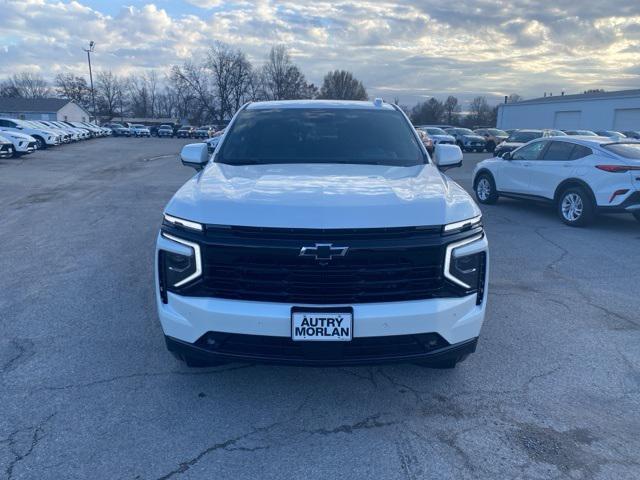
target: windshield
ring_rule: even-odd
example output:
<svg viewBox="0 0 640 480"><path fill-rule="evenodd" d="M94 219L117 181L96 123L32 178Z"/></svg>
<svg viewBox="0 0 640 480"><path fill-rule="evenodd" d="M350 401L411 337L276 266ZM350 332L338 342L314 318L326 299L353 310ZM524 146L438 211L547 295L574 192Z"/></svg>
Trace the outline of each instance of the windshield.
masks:
<svg viewBox="0 0 640 480"><path fill-rule="evenodd" d="M507 142L526 143L534 139L539 138L543 136L543 132L539 131L518 131L513 133L508 137Z"/></svg>
<svg viewBox="0 0 640 480"><path fill-rule="evenodd" d="M465 128L459 128L454 130L455 133L469 135L476 135L472 130Z"/></svg>
<svg viewBox="0 0 640 480"><path fill-rule="evenodd" d="M411 166L426 163L426 159L411 128L402 114L395 110L350 109L346 108L295 108L277 109L266 109L244 110L240 112L228 133L216 161L234 165L288 163L323 163L374 164L396 166Z"/></svg>
<svg viewBox="0 0 640 480"><path fill-rule="evenodd" d="M447 133L443 130L439 128L423 128L422 130L426 131L428 134L435 135L447 135Z"/></svg>
<svg viewBox="0 0 640 480"><path fill-rule="evenodd" d="M614 144L603 145L603 149L604 148L618 155L628 159L640 160L640 143L618 143Z"/></svg>
<svg viewBox="0 0 640 480"><path fill-rule="evenodd" d="M498 129L488 129L489 133L495 136L508 136L508 135L505 131Z"/></svg>

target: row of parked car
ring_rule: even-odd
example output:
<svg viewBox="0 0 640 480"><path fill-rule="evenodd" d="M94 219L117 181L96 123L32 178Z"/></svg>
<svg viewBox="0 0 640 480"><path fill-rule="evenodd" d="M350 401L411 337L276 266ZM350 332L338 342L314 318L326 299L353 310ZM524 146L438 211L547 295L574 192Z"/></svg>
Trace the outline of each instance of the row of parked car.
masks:
<svg viewBox="0 0 640 480"><path fill-rule="evenodd" d="M50 120L24 120L12 118L0 118L0 158L8 158L32 153L37 150L92 138L108 136L112 134L110 129L88 122L54 121Z"/></svg>
<svg viewBox="0 0 640 480"><path fill-rule="evenodd" d="M640 131L630 131L620 132L608 130L599 131L581 130L535 129L502 130L495 128L478 128L474 130L458 127L427 125L421 125L416 128L428 150L432 152L435 145L440 144L457 144L465 153L474 151L479 153L485 151L500 156L507 152L513 151L520 146L536 138L570 135L577 136L598 136L612 138L625 138L640 139Z"/></svg>
<svg viewBox="0 0 640 480"><path fill-rule="evenodd" d="M221 129L215 125L207 125L196 127L188 125L179 125L167 124L148 126L141 124L129 123L125 122L119 123L112 122L104 125L112 130L114 136L137 137L149 137L154 136L159 137L196 138L212 138L215 133Z"/></svg>

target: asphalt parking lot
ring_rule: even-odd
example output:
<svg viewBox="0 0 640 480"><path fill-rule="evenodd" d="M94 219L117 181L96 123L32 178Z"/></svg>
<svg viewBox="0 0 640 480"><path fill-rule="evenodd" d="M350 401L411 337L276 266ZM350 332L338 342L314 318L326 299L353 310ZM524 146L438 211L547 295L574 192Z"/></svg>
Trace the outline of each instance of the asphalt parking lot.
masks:
<svg viewBox="0 0 640 480"><path fill-rule="evenodd" d="M417 479L421 478L492 479L635 479L640 478L640 225L630 216L605 216L586 230L564 226L551 209L508 199L483 209L492 255L488 315L477 352L454 370L432 370L410 365L345 368L300 368L235 364L206 369L187 369L166 351L154 304L152 263L155 238L165 203L193 171L180 165L176 155L186 140L106 138L0 161L0 477L10 479L76 478L185 479L194 478ZM488 154L466 154L464 167L450 174L468 189L474 164Z"/></svg>

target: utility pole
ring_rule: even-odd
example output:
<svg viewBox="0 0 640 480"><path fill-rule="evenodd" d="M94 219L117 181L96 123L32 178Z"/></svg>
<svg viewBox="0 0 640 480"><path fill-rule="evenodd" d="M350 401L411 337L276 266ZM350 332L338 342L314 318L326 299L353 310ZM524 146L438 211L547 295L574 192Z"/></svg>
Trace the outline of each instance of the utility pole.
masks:
<svg viewBox="0 0 640 480"><path fill-rule="evenodd" d="M90 78L90 83L92 100L92 104L94 119L94 121L97 121L96 114L95 96L92 76L91 59L90 55L94 50L95 42L90 40L88 49L83 49L87 54L89 70Z"/></svg>

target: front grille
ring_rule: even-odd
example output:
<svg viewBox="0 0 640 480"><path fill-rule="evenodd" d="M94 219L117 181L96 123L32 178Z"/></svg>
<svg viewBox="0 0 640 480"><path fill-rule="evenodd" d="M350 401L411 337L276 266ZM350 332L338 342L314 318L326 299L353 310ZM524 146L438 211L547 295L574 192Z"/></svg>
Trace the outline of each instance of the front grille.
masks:
<svg viewBox="0 0 640 480"><path fill-rule="evenodd" d="M458 240L460 235L442 237L441 227L429 228L349 229L341 230L254 228L250 227L207 227L204 235L188 234L183 230L165 225L166 231L201 243L203 276L182 287L168 289L181 295L300 304L348 304L401 301L462 296L470 293L446 281L443 275L443 267L446 243ZM335 257L329 261L319 261L312 257L302 257L299 252L303 246L312 246L318 243L330 243L338 247L350 247L345 257Z"/></svg>
<svg viewBox="0 0 640 480"><path fill-rule="evenodd" d="M324 360L328 361L340 359L346 361L374 359L388 359L414 356L428 353L449 346L448 342L437 333L372 337L357 337L348 342L306 342L294 341L288 337L278 337L210 332L201 337L194 345L212 352L248 358L252 357L264 360Z"/></svg>

